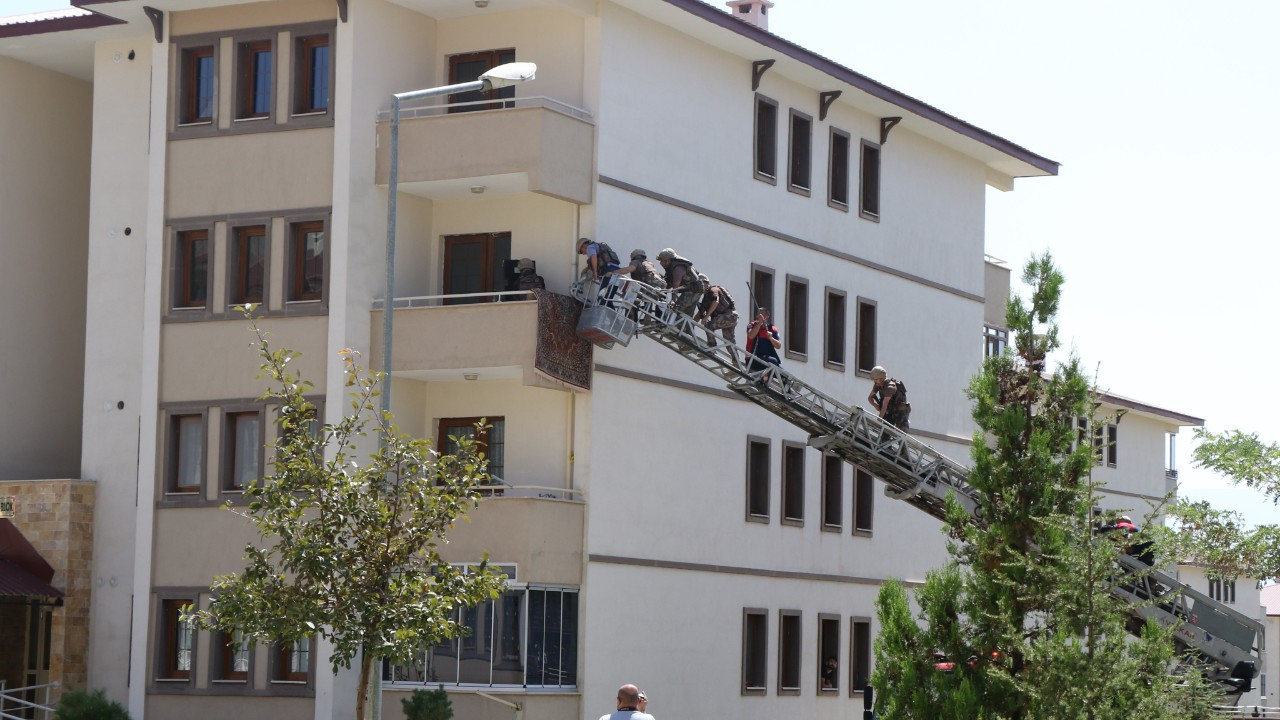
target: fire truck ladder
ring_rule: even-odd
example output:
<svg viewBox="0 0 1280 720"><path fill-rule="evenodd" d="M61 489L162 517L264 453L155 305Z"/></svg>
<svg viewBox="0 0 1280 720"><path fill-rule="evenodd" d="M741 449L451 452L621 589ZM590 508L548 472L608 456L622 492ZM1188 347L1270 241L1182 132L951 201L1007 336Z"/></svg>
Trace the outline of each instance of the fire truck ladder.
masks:
<svg viewBox="0 0 1280 720"><path fill-rule="evenodd" d="M604 348L628 344L635 335L645 335L719 377L729 389L809 433L809 446L835 455L872 473L885 483L885 495L909 503L940 520L945 520L945 500L949 494L968 510L973 523L984 525L982 499L968 483L966 469L927 445L857 407L848 407L780 368L760 362L754 370L744 349L721 340L709 341L710 331L688 315L675 311L671 293L627 278L614 276L602 290L597 280L573 285L572 295L584 305L577 329L580 336ZM1148 618L1174 629L1176 641L1205 675L1231 695L1248 691L1260 665L1264 626L1132 556L1120 555L1112 594L1126 601L1131 615L1130 630L1138 633Z"/></svg>

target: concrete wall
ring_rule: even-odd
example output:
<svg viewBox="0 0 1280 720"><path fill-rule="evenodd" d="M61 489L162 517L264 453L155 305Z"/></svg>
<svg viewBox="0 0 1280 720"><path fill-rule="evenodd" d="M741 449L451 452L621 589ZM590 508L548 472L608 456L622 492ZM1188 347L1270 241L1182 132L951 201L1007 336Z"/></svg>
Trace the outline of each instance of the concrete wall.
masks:
<svg viewBox="0 0 1280 720"><path fill-rule="evenodd" d="M89 83L0 56L0 97L12 99L0 108L0 217L5 218L0 230L0 302L8 309L0 323L0 332L13 343L2 365L5 395L11 406L26 409L0 418L0 479L77 477L80 470L80 425L84 374L85 282L88 256L89 172L93 88Z"/></svg>

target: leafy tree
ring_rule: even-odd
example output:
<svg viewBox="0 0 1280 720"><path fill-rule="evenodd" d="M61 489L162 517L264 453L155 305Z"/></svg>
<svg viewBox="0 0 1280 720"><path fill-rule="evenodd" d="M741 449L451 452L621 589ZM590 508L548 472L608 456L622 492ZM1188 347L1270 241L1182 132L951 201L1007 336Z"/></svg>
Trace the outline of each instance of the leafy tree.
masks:
<svg viewBox="0 0 1280 720"><path fill-rule="evenodd" d="M130 716L125 708L120 704L107 698L103 689L97 689L91 692L80 690L73 690L64 694L54 714L54 720L130 720Z"/></svg>
<svg viewBox="0 0 1280 720"><path fill-rule="evenodd" d="M481 572L465 574L439 556L446 531L480 501L476 486L486 480L486 462L472 441L460 437L456 454L440 454L426 441L399 434L389 413L376 413L372 402L379 394L379 375L360 368L355 351L343 350L345 382L350 391L350 410L337 424L317 426L315 407L304 397L312 385L289 371L298 353L270 348L267 335L254 324L262 373L273 386L262 398L279 408L273 475L244 489L245 507L228 506L256 526L261 542L245 547L246 567L241 573L217 577L211 586L214 596L209 609L188 615L201 628L228 632L237 629L260 640L291 642L318 635L332 642L330 661L335 673L359 657L361 670L355 717L364 718L371 677L383 659L402 662L431 645L466 632L454 619L456 609L498 596L506 580L482 565ZM372 432L380 444L365 463L357 461Z"/></svg>
<svg viewBox="0 0 1280 720"><path fill-rule="evenodd" d="M1175 655L1171 631L1152 624L1141 628L1136 642L1128 636L1128 611L1111 593L1117 544L1094 532L1090 511L1097 491L1092 478L1093 450L1087 442L1076 445L1075 417L1092 415L1093 393L1074 356L1048 372L1045 360L1059 345L1056 317L1064 279L1047 255L1029 260L1022 278L1032 291L1027 302L1011 297L1005 309L1016 347L1001 357L989 358L968 389L976 425L969 481L983 499L983 523L975 524L958 502L949 500L946 526L952 563L929 574L914 596L920 610L914 618L902 584L886 583L876 604L882 631L876 642L876 669L872 678L881 717L893 719L940 718L945 720L996 719L1189 718L1195 715L1173 699L1180 693L1205 698L1204 684L1177 690L1168 669Z"/></svg>
<svg viewBox="0 0 1280 720"><path fill-rule="evenodd" d="M415 690L410 697L401 700L404 713L407 720L450 720L454 715L449 697L442 685L435 690Z"/></svg>

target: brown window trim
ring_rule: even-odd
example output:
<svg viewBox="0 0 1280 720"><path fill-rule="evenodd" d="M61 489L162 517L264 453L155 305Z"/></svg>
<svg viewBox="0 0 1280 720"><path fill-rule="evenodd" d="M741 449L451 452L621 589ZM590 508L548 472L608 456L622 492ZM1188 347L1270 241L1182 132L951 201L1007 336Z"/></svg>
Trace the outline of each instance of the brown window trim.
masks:
<svg viewBox="0 0 1280 720"><path fill-rule="evenodd" d="M457 68L461 63L480 61L491 69L504 63L503 55L512 58L504 62L515 62L516 50L513 46L507 48L465 52L447 56L450 85L466 81L458 79ZM514 86L486 91L472 91L481 93L484 100L492 100L491 104L448 108L449 113L483 110L491 110L514 106ZM461 98L462 92L449 95L448 104L464 102Z"/></svg>
<svg viewBox="0 0 1280 720"><path fill-rule="evenodd" d="M228 309L236 305L251 304L263 304L269 295L271 243L270 230L270 220L257 224L236 225L230 234L232 238L230 252L230 276L228 286ZM256 294L251 294L245 286L249 279L248 255L246 251L249 239L255 237L261 237L263 253L261 283Z"/></svg>
<svg viewBox="0 0 1280 720"><path fill-rule="evenodd" d="M849 616L849 657L847 662L849 686L849 697L861 697L864 693L864 688L870 683L873 658L873 637L871 631L871 618L863 616ZM864 629L864 633L858 633L860 627ZM859 652L860 648L866 652Z"/></svg>
<svg viewBox="0 0 1280 720"><path fill-rule="evenodd" d="M180 104L178 125L212 125L216 116L218 101L218 64L217 42L206 45L184 47L179 50L180 66ZM200 98L197 91L199 76L199 60L206 57L211 59L213 70L210 107L212 113L207 116L199 115Z"/></svg>
<svg viewBox="0 0 1280 720"><path fill-rule="evenodd" d="M801 610L781 609L778 613L777 686L776 694L780 696L800 696L803 681L801 675L803 665L802 661L803 651L803 614ZM794 673L795 675L795 686L784 686L784 664L787 663L785 641L788 618L795 618L796 633L795 640L800 646L796 648Z"/></svg>
<svg viewBox="0 0 1280 720"><path fill-rule="evenodd" d="M753 140L752 153L754 178L763 182L776 186L778 181L777 154L777 142L779 106L777 101L764 95L756 93L754 97L753 108ZM767 148L770 152L773 164L772 173L761 167L761 158L763 149L760 122L760 110L762 104L773 108L773 136L770 142L771 148Z"/></svg>
<svg viewBox="0 0 1280 720"><path fill-rule="evenodd" d="M245 40L237 43L236 62L236 106L235 119L240 120L268 119L273 115L275 103L275 91L277 83L279 54L275 51L273 38ZM267 106L267 111L255 111L254 104L258 89L258 79L254 62L257 55L263 52L269 53L271 64Z"/></svg>
<svg viewBox="0 0 1280 720"><path fill-rule="evenodd" d="M821 457L821 505L820 530L826 532L841 533L843 528L843 516L844 460L838 456L824 453ZM835 523L828 522L827 508L832 505L837 509L838 518ZM837 476L832 479L831 474L834 467ZM834 494L828 491L834 486ZM836 495L832 499L831 494Z"/></svg>
<svg viewBox="0 0 1280 720"><path fill-rule="evenodd" d="M849 200L850 178L850 155L852 143L852 138L850 134L831 126L829 134L828 173L828 206L846 213L850 210ZM838 167L843 167L844 199L837 198L836 190L837 184L836 171ZM837 138L841 138L844 143L844 158L838 158L836 154Z"/></svg>
<svg viewBox="0 0 1280 720"><path fill-rule="evenodd" d="M774 293L774 283L776 279L776 271L772 268L754 263L751 263L751 269L752 287L755 294L754 303L760 307L767 308L770 312L771 324L778 325L777 310ZM768 297L762 297L761 286L759 280L767 276L769 288ZM754 314L746 318L747 322L755 321ZM753 314L757 308L751 307L746 311Z"/></svg>
<svg viewBox="0 0 1280 720"><path fill-rule="evenodd" d="M241 642L247 644L248 669L244 671L233 671L234 655L230 644L233 637L232 633L220 632L211 633L213 649L213 655L210 682L250 687L254 666L254 644L242 634Z"/></svg>
<svg viewBox="0 0 1280 720"><path fill-rule="evenodd" d="M300 220L289 223L289 237L287 266L290 274L287 280L288 296L285 303L308 302L325 302L327 297L328 277L332 243L326 220ZM305 284L305 241L307 233L318 232L323 234L323 251L320 290L309 289Z"/></svg>
<svg viewBox="0 0 1280 720"><path fill-rule="evenodd" d="M174 231L172 266L173 296L172 309L177 310L208 310L212 307L214 254L212 235L207 228L188 228ZM194 275L191 270L192 245L197 242L203 242L205 247L206 264L205 271L205 297L200 299L193 298Z"/></svg>
<svg viewBox="0 0 1280 720"><path fill-rule="evenodd" d="M859 193L859 216L864 219L879 223L882 216L882 162L881 145L862 138L860 156ZM869 167L870 159L874 159L874 167Z"/></svg>
<svg viewBox="0 0 1280 720"><path fill-rule="evenodd" d="M266 415L262 406L235 406L230 405L222 407L221 454L221 473L220 492L242 493L244 488L235 480L235 459L238 448L236 442L236 420L242 416L257 416L259 444L253 450L256 456L258 472L258 479L262 477L265 465L265 429Z"/></svg>
<svg viewBox="0 0 1280 720"><path fill-rule="evenodd" d="M307 658L308 669L303 672L294 672L290 670L293 643L288 641L277 641L271 646L273 671L270 678L272 683L308 684L314 676L315 658L315 644L314 639L309 639Z"/></svg>
<svg viewBox="0 0 1280 720"><path fill-rule="evenodd" d="M840 628L841 615L832 613L818 613L816 629L817 633L816 649L818 674L815 679L816 692L817 696L837 696L839 692ZM834 655L837 661L837 667L834 686L830 688L822 688L822 671L825 666L826 656ZM827 647L824 643L824 633L828 627L828 623L835 623L834 642L834 647Z"/></svg>
<svg viewBox="0 0 1280 720"><path fill-rule="evenodd" d="M208 461L208 407L188 409L175 409L168 412L165 426L167 435L165 465L165 495L175 495L192 496L203 499L205 488L207 483ZM198 485L179 485L179 462L180 428L184 418L198 418L202 429L201 438L202 448L199 472L200 478Z"/></svg>
<svg viewBox="0 0 1280 720"><path fill-rule="evenodd" d="M333 46L331 33L323 33L298 38L295 44L296 49L294 58L295 76L295 88L294 115L307 115L328 114L332 105L333 95ZM326 98L325 106L317 106L314 88L310 82L313 69L313 50L319 47L329 47Z"/></svg>
<svg viewBox="0 0 1280 720"><path fill-rule="evenodd" d="M156 665L156 681L181 681L189 685L194 678L197 636L195 631L191 629L190 669L182 670L177 668L177 626L180 622L182 607L196 603L192 597L160 597L158 601L159 631L157 635L159 656Z"/></svg>
<svg viewBox="0 0 1280 720"><path fill-rule="evenodd" d="M877 337L878 333L878 301L859 296L856 300L856 334L854 347L855 374L860 377L870 377L870 371L876 366L878 357ZM870 330L864 329L864 307L869 307L872 315L872 326ZM864 333L870 333L870 349L866 348ZM864 363L864 354L870 354L870 361Z"/></svg>
<svg viewBox="0 0 1280 720"><path fill-rule="evenodd" d="M813 184L813 120L811 116L791 108L789 112L788 125L788 191L806 197L810 197ZM801 123L807 123L808 131L803 143L807 146L803 150L804 158L800 157L797 150L797 121ZM803 161L803 178L798 178L796 161ZM804 184L800 184L796 180L803 180Z"/></svg>
<svg viewBox="0 0 1280 720"><path fill-rule="evenodd" d="M784 322L779 326L787 329L783 341L784 358L804 362L808 360L809 318L809 283L807 279L787 274L785 279ZM793 307L792 287L802 287L803 307L802 312ZM799 313L798 317L793 317L793 311ZM773 324L778 325L775 314Z"/></svg>
<svg viewBox="0 0 1280 720"><path fill-rule="evenodd" d="M772 493L771 470L771 439L758 436L748 435L747 440L745 462L745 502L744 517L747 522L769 524L771 520L771 497ZM753 513L752 503L753 495L753 447L763 446L765 456L761 465L765 473L763 493L764 506L765 514Z"/></svg>
<svg viewBox="0 0 1280 720"><path fill-rule="evenodd" d="M851 523L852 535L856 537L872 537L874 525L875 476L855 464L852 476L851 499ZM860 506L864 503L868 504L864 517L860 518ZM860 519L866 520L865 526L859 524Z"/></svg>
<svg viewBox="0 0 1280 720"><path fill-rule="evenodd" d="M844 372L847 364L848 348L848 313L847 292L827 286L824 290L824 318L823 363L826 368ZM839 348L840 361L832 358L833 350L832 325L837 319L840 327ZM839 318L832 318L833 299L839 298L841 309Z"/></svg>

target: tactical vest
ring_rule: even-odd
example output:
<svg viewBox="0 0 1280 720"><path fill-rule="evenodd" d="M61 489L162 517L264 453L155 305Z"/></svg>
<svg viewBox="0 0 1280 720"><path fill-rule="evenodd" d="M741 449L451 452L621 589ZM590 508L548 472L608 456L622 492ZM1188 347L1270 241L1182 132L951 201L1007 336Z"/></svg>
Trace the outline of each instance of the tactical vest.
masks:
<svg viewBox="0 0 1280 720"><path fill-rule="evenodd" d="M602 263L617 265L621 265L619 256L605 242L597 242L597 253L598 257Z"/></svg>
<svg viewBox="0 0 1280 720"><path fill-rule="evenodd" d="M670 264L666 269L666 282L669 288L676 289L672 282L676 267L685 267L685 272L678 289L697 293L704 292L706 287L703 281L705 277L696 270L690 261L679 256L671 258Z"/></svg>
<svg viewBox="0 0 1280 720"><path fill-rule="evenodd" d="M646 260L641 260L635 267L631 274L632 279L633 279L659 289L667 289L667 284L664 278L658 274L655 268L651 262Z"/></svg>
<svg viewBox="0 0 1280 720"><path fill-rule="evenodd" d="M707 284L708 286L703 297L701 305L704 312L708 311L715 300L710 290L718 288L719 294L719 303L715 310L715 315L718 315L736 310L736 306L732 297L726 289L721 286L716 286Z"/></svg>

